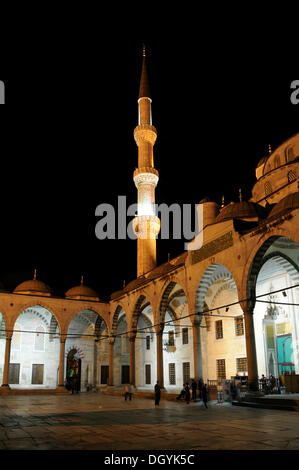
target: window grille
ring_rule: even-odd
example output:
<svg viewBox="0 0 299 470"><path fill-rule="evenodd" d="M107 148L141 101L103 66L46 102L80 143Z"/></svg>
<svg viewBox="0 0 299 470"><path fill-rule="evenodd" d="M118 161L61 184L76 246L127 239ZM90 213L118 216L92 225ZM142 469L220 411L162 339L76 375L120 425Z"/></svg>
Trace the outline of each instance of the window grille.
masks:
<svg viewBox="0 0 299 470"><path fill-rule="evenodd" d="M290 170L288 173L288 182L290 183L294 181L296 181L297 177L296 179L296 172L294 170Z"/></svg>
<svg viewBox="0 0 299 470"><path fill-rule="evenodd" d="M225 359L221 359L216 361L217 374L217 378L220 379L226 379L226 374Z"/></svg>
<svg viewBox="0 0 299 470"><path fill-rule="evenodd" d="M220 321L216 321L215 323L216 339L220 339L223 338L223 329L222 320L218 320Z"/></svg>
<svg viewBox="0 0 299 470"><path fill-rule="evenodd" d="M243 317L241 316L239 316L235 318L235 332L236 336L240 336L244 335L244 326Z"/></svg>
<svg viewBox="0 0 299 470"><path fill-rule="evenodd" d="M248 368L247 367L247 359L246 357L244 358L237 358L236 361L236 365L237 373L240 372L247 372Z"/></svg>
<svg viewBox="0 0 299 470"><path fill-rule="evenodd" d="M175 369L175 363L169 363L169 383L170 385L174 385L176 384Z"/></svg>
<svg viewBox="0 0 299 470"><path fill-rule="evenodd" d="M174 331L172 330L168 332L168 346L174 346L175 344L174 335Z"/></svg>
<svg viewBox="0 0 299 470"><path fill-rule="evenodd" d="M272 193L272 186L270 182L268 180L265 184L264 189L265 187L265 194L266 196Z"/></svg>
<svg viewBox="0 0 299 470"><path fill-rule="evenodd" d="M182 331L182 342L183 344L187 344L189 343L188 332L188 328L183 328Z"/></svg>
<svg viewBox="0 0 299 470"><path fill-rule="evenodd" d="M190 383L190 362L184 362L183 365L183 384Z"/></svg>
<svg viewBox="0 0 299 470"><path fill-rule="evenodd" d="M151 384L151 366L150 364L146 364L145 367L145 378L146 378L145 382L147 385Z"/></svg>

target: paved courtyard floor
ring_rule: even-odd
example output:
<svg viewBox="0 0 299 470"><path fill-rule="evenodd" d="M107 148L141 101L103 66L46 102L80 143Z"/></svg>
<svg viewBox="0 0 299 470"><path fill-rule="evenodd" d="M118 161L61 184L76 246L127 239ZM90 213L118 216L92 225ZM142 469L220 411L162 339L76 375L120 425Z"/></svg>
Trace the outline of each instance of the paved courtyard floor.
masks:
<svg viewBox="0 0 299 470"><path fill-rule="evenodd" d="M0 450L161 450L282 450L299 450L299 412L236 407L228 404L219 404L210 401L206 410L201 401L189 404L161 400L159 408L155 408L153 400L138 398L125 402L123 397L105 395L93 393L84 393L76 395L8 396L0 396Z"/></svg>

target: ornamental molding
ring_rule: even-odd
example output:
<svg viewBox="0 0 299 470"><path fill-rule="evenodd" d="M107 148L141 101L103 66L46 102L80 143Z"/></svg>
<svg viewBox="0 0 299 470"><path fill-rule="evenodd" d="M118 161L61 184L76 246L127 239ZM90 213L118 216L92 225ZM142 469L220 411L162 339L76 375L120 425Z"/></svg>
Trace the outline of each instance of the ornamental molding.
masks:
<svg viewBox="0 0 299 470"><path fill-rule="evenodd" d="M133 177L134 182L137 190L139 186L143 184L147 184L151 185L155 187L157 186L159 180L159 176L154 172L138 172L135 170ZM145 171L145 168L141 169Z"/></svg>
<svg viewBox="0 0 299 470"><path fill-rule="evenodd" d="M160 219L153 215L141 215L143 216L138 216L133 219L132 223L134 232L138 238L147 239L156 238L160 230Z"/></svg>
<svg viewBox="0 0 299 470"><path fill-rule="evenodd" d="M157 132L155 127L151 125L147 124L141 124L134 129L134 137L137 144L138 145L140 141L147 141L154 145L157 138Z"/></svg>

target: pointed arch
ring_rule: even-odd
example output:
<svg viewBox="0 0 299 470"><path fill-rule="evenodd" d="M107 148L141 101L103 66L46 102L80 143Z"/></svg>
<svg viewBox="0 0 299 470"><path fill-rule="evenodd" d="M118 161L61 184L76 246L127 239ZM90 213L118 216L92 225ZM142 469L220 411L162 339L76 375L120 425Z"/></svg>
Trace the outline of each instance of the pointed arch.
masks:
<svg viewBox="0 0 299 470"><path fill-rule="evenodd" d="M232 290L237 290L236 286L235 281L231 273L227 267L221 264L217 263L213 263L207 268L201 278L196 291L195 304L195 312L199 313L204 311L205 298L209 288L217 281L220 280L226 281L226 287Z"/></svg>
<svg viewBox="0 0 299 470"><path fill-rule="evenodd" d="M114 336L116 335L117 327L119 319L119 317L122 311L124 312L126 317L127 317L126 311L125 310L121 304L118 304L116 308L113 315L112 320L111 331L111 335Z"/></svg>
<svg viewBox="0 0 299 470"><path fill-rule="evenodd" d="M290 275L294 280L295 282L299 284L299 276L298 278L299 268L294 259L292 259L289 253L291 252L298 257L299 255L299 245L291 239L284 236L274 235L269 237L260 244L252 255L245 268L244 281L246 283L245 290L247 299L251 299L252 304L254 305L257 279L260 271L265 262L271 258L281 266L284 266L285 270L289 271Z"/></svg>

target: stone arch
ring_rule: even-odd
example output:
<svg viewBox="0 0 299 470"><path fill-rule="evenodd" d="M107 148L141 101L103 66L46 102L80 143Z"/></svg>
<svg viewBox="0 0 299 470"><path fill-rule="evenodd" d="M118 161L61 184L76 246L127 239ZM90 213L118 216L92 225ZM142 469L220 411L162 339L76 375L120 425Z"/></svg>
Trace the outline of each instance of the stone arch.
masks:
<svg viewBox="0 0 299 470"><path fill-rule="evenodd" d="M252 307L254 307L257 278L263 264L271 258L275 258L277 263L279 258L282 259L278 262L285 265L286 269L290 271L290 276L299 281L298 275L299 269L296 261L283 251L296 251L297 259L299 255L299 245L292 239L283 235L273 235L262 241L251 256L245 268L245 271L243 279L243 290L245 298L248 299Z"/></svg>
<svg viewBox="0 0 299 470"><path fill-rule="evenodd" d="M200 313L204 311L205 300L208 290L216 281L221 280L226 281L226 287L232 290L236 290L236 284L234 279L231 273L227 267L221 264L217 263L213 263L207 268L201 278L196 291L195 302L195 312Z"/></svg>
<svg viewBox="0 0 299 470"><path fill-rule="evenodd" d="M85 353L81 348L80 346L74 343L75 344L73 344L67 348L66 347L65 354L65 358L67 358L69 353L73 350L76 350L81 360L82 359L85 357Z"/></svg>
<svg viewBox="0 0 299 470"><path fill-rule="evenodd" d="M51 319L54 318L58 327L59 333L60 335L61 331L61 328L60 321L57 315L53 312L52 308L47 305L47 304L43 302L33 303L35 302L31 302L24 305L18 309L12 320L12 331L16 321L23 312L33 310L35 306L36 307L40 307L46 310L52 315ZM46 320L43 314L39 312L34 312L46 323L48 330L50 330L51 326L51 321L49 322Z"/></svg>
<svg viewBox="0 0 299 470"><path fill-rule="evenodd" d="M112 336L114 336L116 335L117 327L119 319L120 314L123 310L127 318L127 316L126 312L124 308L121 304L118 304L116 308L112 317L111 332Z"/></svg>
<svg viewBox="0 0 299 470"><path fill-rule="evenodd" d="M140 295L136 302L133 310L132 317L131 327L133 331L138 329L137 328L138 319L141 313L142 309L142 305L145 301L147 299L145 295L141 294L143 295ZM148 302L146 302L146 306L148 306Z"/></svg>
<svg viewBox="0 0 299 470"><path fill-rule="evenodd" d="M146 314L145 314L141 312L140 314L140 318L143 320L147 327L147 328L150 332L151 340L153 340L154 334L154 329L153 325L151 321Z"/></svg>
<svg viewBox="0 0 299 470"><path fill-rule="evenodd" d="M103 324L108 330L106 322L102 315L93 308L87 308L80 311L73 315L67 326L67 331L68 331L73 321L79 322L88 329L88 328L92 330L95 338L98 338ZM77 334L80 336L80 333Z"/></svg>

